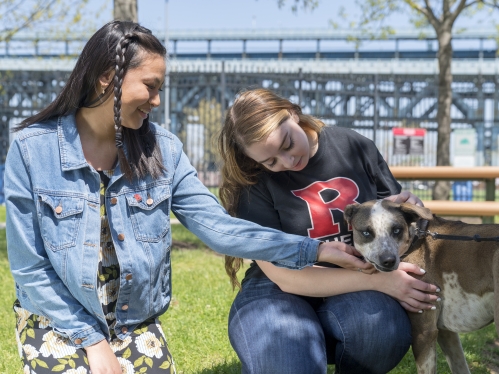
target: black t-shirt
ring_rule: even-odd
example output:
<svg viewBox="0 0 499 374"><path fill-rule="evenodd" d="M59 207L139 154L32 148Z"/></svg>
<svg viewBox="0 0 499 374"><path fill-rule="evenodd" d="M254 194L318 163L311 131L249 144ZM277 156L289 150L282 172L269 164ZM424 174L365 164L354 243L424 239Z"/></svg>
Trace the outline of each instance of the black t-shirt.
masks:
<svg viewBox="0 0 499 374"><path fill-rule="evenodd" d="M258 184L243 189L239 200L237 217L289 233L305 236L324 241L334 240L352 244L352 233L343 219L343 211L347 205L355 202L359 203L400 193L401 187L391 173L386 163L372 141L350 129L334 126L326 126L320 134L318 150L304 169L298 172L291 171L279 172L261 172ZM255 263L246 272L246 278L264 275Z"/></svg>

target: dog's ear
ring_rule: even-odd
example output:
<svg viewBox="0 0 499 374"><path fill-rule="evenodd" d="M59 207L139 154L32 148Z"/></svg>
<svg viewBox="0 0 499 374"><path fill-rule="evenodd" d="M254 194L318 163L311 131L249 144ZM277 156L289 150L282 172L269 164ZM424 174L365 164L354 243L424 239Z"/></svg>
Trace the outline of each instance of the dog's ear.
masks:
<svg viewBox="0 0 499 374"><path fill-rule="evenodd" d="M433 218L432 211L431 213L430 209L413 204L409 203L401 203L400 208L404 215L408 216L410 222L414 222L421 218L423 219L430 220Z"/></svg>
<svg viewBox="0 0 499 374"><path fill-rule="evenodd" d="M357 203L353 204L351 204L347 205L344 211L344 219L349 225L353 216L356 212L358 208L359 204Z"/></svg>

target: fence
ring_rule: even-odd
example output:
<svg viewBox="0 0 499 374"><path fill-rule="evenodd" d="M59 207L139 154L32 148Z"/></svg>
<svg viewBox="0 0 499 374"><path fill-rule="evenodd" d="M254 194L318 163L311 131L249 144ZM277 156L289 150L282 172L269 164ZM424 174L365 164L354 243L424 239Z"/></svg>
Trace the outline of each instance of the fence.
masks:
<svg viewBox="0 0 499 374"><path fill-rule="evenodd" d="M468 188L461 189L453 188L453 198L456 201L433 201L423 198L425 206L432 210L434 214L441 215L464 216L478 216L482 217L482 222L487 223L494 223L494 216L499 215L499 202L496 202L496 179L499 178L499 167L479 167L471 168L449 167L392 167L391 170L395 178L399 180L443 180L454 181L453 187L457 185L462 187L462 181L466 181L467 184L472 185L472 181L478 181L484 186L483 195L485 202L480 195L480 200L474 198L473 191Z"/></svg>

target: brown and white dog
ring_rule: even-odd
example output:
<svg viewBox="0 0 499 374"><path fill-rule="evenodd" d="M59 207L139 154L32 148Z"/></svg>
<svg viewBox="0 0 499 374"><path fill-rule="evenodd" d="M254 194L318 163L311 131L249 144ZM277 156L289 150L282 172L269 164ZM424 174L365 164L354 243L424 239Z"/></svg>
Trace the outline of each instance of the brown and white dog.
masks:
<svg viewBox="0 0 499 374"><path fill-rule="evenodd" d="M412 325L413 344L412 348L419 374L436 372L436 346L437 340L453 373L470 373L462 348L458 333L475 331L491 323L496 319L496 330L499 334L499 243L492 241L477 242L456 240L434 239L431 235L437 233L441 236L450 235L469 237L477 235L483 238L499 236L499 226L491 224L467 224L460 221L451 221L432 215L429 209L406 203L397 204L384 199L360 204L347 205L344 213L345 219L352 227L355 248L380 271L387 272L397 269L401 256L406 255L404 261L415 264L426 271L425 275L415 277L439 287L442 301L438 303L436 310L423 313L409 313ZM423 230L418 227L423 221L427 226Z"/></svg>

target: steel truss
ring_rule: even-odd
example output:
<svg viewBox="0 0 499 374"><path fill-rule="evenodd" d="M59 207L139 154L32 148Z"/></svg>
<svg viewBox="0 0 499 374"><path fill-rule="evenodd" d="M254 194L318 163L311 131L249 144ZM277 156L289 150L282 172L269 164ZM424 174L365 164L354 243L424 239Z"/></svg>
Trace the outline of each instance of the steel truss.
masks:
<svg viewBox="0 0 499 374"><path fill-rule="evenodd" d="M185 72L172 74L170 84L170 129L187 142L187 128L199 118L188 115L185 108L198 108L202 100L214 99L226 109L240 90L249 87L267 87L300 104L305 112L320 117L328 124L353 128L374 140L389 164L436 165L436 149L437 77L433 75L347 74L287 73L247 73L223 71L219 73L206 73L196 74ZM478 137L479 164L497 165L497 140L499 133L499 79L497 75L462 75L454 77L453 89L452 128L476 128ZM424 157L396 156L392 154L393 140L392 131L393 127L414 127L427 129ZM203 162L211 165L216 158L207 151ZM204 140L210 139L215 134L210 132L213 127L206 126ZM213 118L220 118L222 113L212 112ZM489 115L484 115L487 106ZM210 149L207 142L204 149ZM203 165L197 165L200 169L204 169Z"/></svg>
<svg viewBox="0 0 499 374"><path fill-rule="evenodd" d="M267 87L300 104L305 112L320 117L328 124L353 128L374 140L389 164L435 165L436 140L437 78L435 74L389 74L314 72L295 69L272 71L238 70L218 61L219 69L189 70L172 69L169 86L165 90L169 95L169 105L153 111L152 120L164 124L164 111L169 111L170 120L165 126L181 138L194 165L209 178L209 172L216 170L217 159L213 141L220 127L226 110L240 90L250 87ZM478 151L481 155L478 163L486 165L497 165L497 140L499 136L499 78L497 74L454 75L452 117L452 128L476 128L478 135ZM26 117L38 111L52 101L63 86L69 71L0 71L0 164L4 163L10 139L9 129ZM424 157L394 156L391 151L393 138L391 131L393 127L419 127L427 129Z"/></svg>

